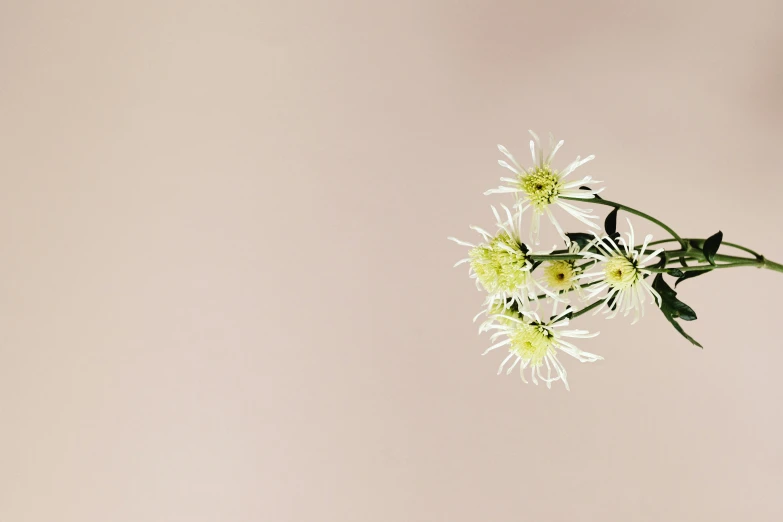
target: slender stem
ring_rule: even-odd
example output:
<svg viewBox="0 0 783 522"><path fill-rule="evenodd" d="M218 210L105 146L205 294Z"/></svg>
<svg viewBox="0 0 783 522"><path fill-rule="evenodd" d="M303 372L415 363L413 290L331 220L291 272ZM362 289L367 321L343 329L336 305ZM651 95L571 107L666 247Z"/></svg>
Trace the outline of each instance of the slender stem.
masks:
<svg viewBox="0 0 783 522"><path fill-rule="evenodd" d="M708 264L704 264L697 266L660 268L652 267L651 266L644 269L655 273L669 273L675 269L682 272L728 268L739 267L752 267L763 268L783 273L783 265L763 258L759 260L736 258L738 260L721 264L712 265Z"/></svg>
<svg viewBox="0 0 783 522"><path fill-rule="evenodd" d="M777 263L767 259L753 250L733 243L723 242L724 245L742 250L753 255L753 259L744 257L721 254L715 254L713 261L720 264L701 264L696 266L668 267L661 268L650 267L644 268L654 273L670 273L674 270L685 272L708 270L748 266L763 268L783 273L783 264ZM648 244L650 246L675 241L682 243L682 249L663 252L667 264L673 262L685 259L703 263L707 261L702 249L705 239L682 239L666 226L654 218L630 208L601 199L596 199L595 201L625 209L649 219L670 231L675 238L656 241ZM532 254L527 257L533 261L549 261L564 260L575 261L585 259L581 254L563 253L561 254L557 251L550 254ZM590 266L594 262L582 266Z"/></svg>
<svg viewBox="0 0 783 522"><path fill-rule="evenodd" d="M763 256L757 252L749 248L733 243L722 241L721 243L722 247L723 245L738 249L746 252L754 256L758 259L762 258ZM686 240L698 248L702 248L705 241L705 239L692 239L690 238Z"/></svg>
<svg viewBox="0 0 783 522"><path fill-rule="evenodd" d="M753 259L744 257L719 254L714 255L714 261L727 262L735 262L750 261L757 262L761 261L761 258L757 258Z"/></svg>
<svg viewBox="0 0 783 522"><path fill-rule="evenodd" d="M767 259L762 256L761 259L762 263L761 267L771 270L783 273L783 264L778 263L771 261Z"/></svg>
<svg viewBox="0 0 783 522"><path fill-rule="evenodd" d="M648 243L648 247L651 246L662 244L670 242L677 241L677 239L672 238L668 238L666 239L658 240ZM640 249L643 245L638 245L634 248L636 249Z"/></svg>
<svg viewBox="0 0 783 522"><path fill-rule="evenodd" d="M669 232L676 241L679 242L682 248L687 248L687 242L683 239L669 226L657 219L645 213L628 206L598 197L594 197L593 199L587 200L592 202L621 209L633 214L637 215L654 223ZM563 197L563 199L578 201L585 201L584 199L580 198Z"/></svg>
<svg viewBox="0 0 783 522"><path fill-rule="evenodd" d="M763 256L757 252L751 249L738 244L737 244L724 241L720 244L744 251L758 258L762 258ZM698 248L702 248L705 241L705 239L693 238L684 238L690 244ZM671 239L664 239L655 241L648 243L648 246L652 246L669 242L676 241L676 239L669 238ZM638 245L636 248L641 248L642 245Z"/></svg>
<svg viewBox="0 0 783 522"><path fill-rule="evenodd" d="M739 263L715 265L706 265L682 267L670 267L666 268L648 267L644 269L654 273L663 273L667 274L674 270L677 270L683 272L718 269L723 268L729 268L737 266L752 266L756 265L755 261L750 263Z"/></svg>
<svg viewBox="0 0 783 522"><path fill-rule="evenodd" d="M598 306L605 301L603 300L605 299L601 299L578 311L573 313L570 319L573 319L590 311Z"/></svg>
<svg viewBox="0 0 783 522"><path fill-rule="evenodd" d="M534 254L532 255L528 255L527 258L536 261L559 260L580 260L584 259L584 256L577 254L573 254L551 255L553 254L543 255Z"/></svg>

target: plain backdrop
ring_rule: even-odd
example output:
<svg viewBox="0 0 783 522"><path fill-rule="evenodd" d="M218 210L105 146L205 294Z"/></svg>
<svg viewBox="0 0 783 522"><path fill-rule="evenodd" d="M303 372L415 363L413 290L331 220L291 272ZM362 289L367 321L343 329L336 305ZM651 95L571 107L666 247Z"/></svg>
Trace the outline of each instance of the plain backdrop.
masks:
<svg viewBox="0 0 783 522"><path fill-rule="evenodd" d="M466 252L445 237L475 238L468 225L492 226L489 203L507 200L482 196L502 175L496 143L527 159L527 128L566 139L559 166L578 155L597 155L581 172L606 182L606 197L647 210L693 238L717 232L782 262L783 118L783 4L777 1L560 2L499 0L223 2L148 0L137 1L0 1L0 520L11 522L390 521L775 521L783 519L783 449L781 300L783 274L751 268L721 271L681 284L680 295L700 317L684 327L706 346L702 351L681 338L655 309L633 328L629 320L584 316L579 325L602 333L581 346L606 358L590 366L566 359L572 390L522 384L517 375L496 377L500 354L479 355L489 344L470 321L483 300L462 268L450 268ZM640 232L663 233L636 220Z"/></svg>

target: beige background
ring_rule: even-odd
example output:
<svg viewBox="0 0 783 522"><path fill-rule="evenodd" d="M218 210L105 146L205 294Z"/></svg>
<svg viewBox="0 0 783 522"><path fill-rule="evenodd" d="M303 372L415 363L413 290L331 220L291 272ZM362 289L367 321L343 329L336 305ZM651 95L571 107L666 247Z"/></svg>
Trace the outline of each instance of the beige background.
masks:
<svg viewBox="0 0 783 522"><path fill-rule="evenodd" d="M587 316L582 324L603 334L582 346L607 358L590 366L567 361L573 391L526 386L515 377L496 377L498 355L479 356L488 343L470 322L482 299L454 263L464 252L445 236L472 237L467 224L490 225L489 199L480 194L500 177L498 141L526 158L526 129L551 130L567 140L560 161L594 152L598 159L583 171L607 181L608 196L649 210L690 236L723 232L782 261L783 44L780 2L600 2L434 1L373 2L5 1L0 4L0 513L2 521L516 521L525 520L686 521L782 520L783 463L783 351L779 331L783 274L747 269L718 273L683 284L681 295L701 317L686 327L707 349L692 348L656 312L637 325Z"/></svg>

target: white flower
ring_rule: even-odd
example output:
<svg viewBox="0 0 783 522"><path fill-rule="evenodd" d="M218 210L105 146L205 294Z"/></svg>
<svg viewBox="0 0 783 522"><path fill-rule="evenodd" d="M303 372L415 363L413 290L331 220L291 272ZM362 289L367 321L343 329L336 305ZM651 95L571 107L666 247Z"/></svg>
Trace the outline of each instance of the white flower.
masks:
<svg viewBox="0 0 783 522"><path fill-rule="evenodd" d="M564 260L556 260L547 262L543 269L543 280L547 287L563 296L564 301L568 300L565 295L574 290L580 298L583 298L582 284L580 276L584 270L585 263L580 264L578 260ZM572 242L568 250L570 254L584 254L576 242Z"/></svg>
<svg viewBox="0 0 783 522"><path fill-rule="evenodd" d="M598 218L588 209L582 209L560 198L592 199L602 190L580 190L579 187L588 183L601 183L588 176L576 181L568 182L564 179L580 166L594 158L593 154L583 159L579 157L560 172L551 167L551 162L555 154L565 141L561 140L555 145L554 138L550 133L550 153L545 157L538 137L533 131L529 131L533 138L530 142L533 166L527 169L521 166L505 147L498 145L499 150L510 160L510 164L503 160L497 161L500 165L512 171L517 177L500 179L508 185L486 191L485 194L502 193L513 193L517 199L516 204L521 212L532 207L533 212L531 232L531 242L539 244L540 216L545 213L566 243L571 243L551 210L550 205L555 204L583 223L595 229L599 229L598 225L589 220Z"/></svg>
<svg viewBox="0 0 783 522"><path fill-rule="evenodd" d="M501 205L506 214L507 219L503 222L495 208L491 207L497 221L498 231L495 236L476 226L469 227L482 235L484 243L473 244L451 237L449 239L461 245L470 247L468 257L460 260L454 266L466 263L470 263L469 276L474 279L479 290L483 287L489 295L488 308L499 302L508 307L515 303L524 308L528 302L536 299L538 290L556 300L561 300L554 293L537 282L531 273L533 265L529 256L545 252L532 252L520 239L521 213L514 216L505 205Z"/></svg>
<svg viewBox="0 0 783 522"><path fill-rule="evenodd" d="M603 302L595 313L604 309L611 299L610 307L603 313L610 313L609 318L614 318L619 312L626 316L634 310L634 320L631 324L635 324L644 313L644 305L647 293L652 297L654 302L660 307L661 297L644 278L652 273L645 268L650 261L661 253L663 249L656 250L644 257L652 235L647 235L641 248L637 251L634 242L634 233L630 220L627 220L629 228L627 234L628 242L622 237L617 238L620 245L611 238L606 236L602 238L598 236L587 246L594 246L598 253L586 252L584 256L598 260L601 264L602 271L583 274L581 277L595 278L594 282L600 282L588 292L587 299L591 299L608 290Z"/></svg>
<svg viewBox="0 0 783 522"><path fill-rule="evenodd" d="M541 380L550 388L553 381L562 380L567 390L569 389L566 369L558 358L558 352L563 352L582 362L592 362L603 359L601 356L582 351L564 338L591 338L597 336L599 332L591 334L585 330L559 330L569 324L569 320L565 317L572 309L568 308L563 312L545 323L535 312L521 311L521 316L513 311L507 310L493 316L494 324L483 326L484 330L498 330L491 337L492 342L501 336L506 338L496 343L486 350L484 354L501 347L506 347L509 353L499 367L498 375L502 372L505 365L513 358L513 362L506 372L508 375L519 363L521 379L526 383L524 372L529 367L532 380L536 385Z"/></svg>

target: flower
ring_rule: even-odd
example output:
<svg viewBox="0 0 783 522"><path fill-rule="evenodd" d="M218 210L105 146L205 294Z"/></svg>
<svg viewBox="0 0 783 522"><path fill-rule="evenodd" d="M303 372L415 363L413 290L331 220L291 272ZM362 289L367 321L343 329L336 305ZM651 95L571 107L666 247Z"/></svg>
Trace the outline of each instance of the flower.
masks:
<svg viewBox="0 0 783 522"><path fill-rule="evenodd" d="M577 265L577 260L555 260L547 263L543 269L543 279L546 285L552 290L563 295L573 290L581 297L583 293L581 287L581 281L579 276L583 273L583 265ZM569 247L569 254L581 254L580 245L573 241Z"/></svg>
<svg viewBox="0 0 783 522"><path fill-rule="evenodd" d="M537 290L554 299L561 300L555 294L535 280L531 272L533 265L529 256L536 255L520 240L521 212L512 217L511 211L505 205L501 205L506 214L506 219L503 223L495 207L491 207L497 222L498 232L493 235L476 226L469 227L481 235L485 243L473 244L451 237L449 239L463 246L471 247L467 257L458 261L454 266L466 263L470 264L469 276L474 279L479 290L483 287L489 295L488 306L490 307L497 302L502 302L506 308L516 302L522 308L529 302L537 299Z"/></svg>
<svg viewBox="0 0 783 522"><path fill-rule="evenodd" d="M600 332L590 333L585 330L559 330L569 324L568 316L573 310L568 307L562 314L557 315L547 322L542 321L537 313L521 310L519 315L507 312L493 316L495 323L482 327L486 330L498 330L490 337L493 342L499 337L505 337L505 339L489 347L482 355L501 347L507 347L509 353L498 368L498 376L508 361L513 359L513 363L505 373L510 374L516 365L520 365L520 378L527 384L524 373L525 369L530 368L531 378L535 385L541 379L550 389L552 382L562 380L567 390L569 390L566 369L558 358L558 352L563 352L582 362L592 362L603 359L601 356L582 351L564 338L591 338L597 336ZM544 366L546 371L544 376Z"/></svg>
<svg viewBox="0 0 783 522"><path fill-rule="evenodd" d="M540 216L545 213L567 245L570 241L549 207L555 204L583 223L594 229L599 229L598 225L589 220L598 218L589 210L582 209L561 198L592 199L602 190L582 190L577 188L588 183L601 183L587 176L577 181L565 182L565 178L580 166L593 159L593 154L583 159L578 157L560 172L551 167L552 158L565 141L559 141L555 146L554 137L550 134L550 153L545 157L538 137L531 129L530 133L534 139L529 142L534 166L526 169L521 166L505 147L498 145L498 149L510 160L511 164L503 160L497 161L500 165L512 171L517 177L500 179L508 185L486 191L485 195L496 193L513 193L517 199L516 205L522 213L530 207L533 211L531 233L531 243L539 244Z"/></svg>
<svg viewBox="0 0 783 522"><path fill-rule="evenodd" d="M637 250L634 243L634 233L631 221L627 220L629 228L627 233L628 242L621 236L616 243L611 237L605 236L601 239L598 235L588 246L594 246L597 252L585 252L584 256L595 259L603 264L602 271L584 274L580 277L597 278L593 280L598 285L589 291L586 299L591 299L607 289L609 293L595 313L609 306L605 313L611 313L607 318L613 318L621 311L625 317L634 310L634 320L631 324L635 324L644 313L645 295L649 294L657 305L661 306L661 297L645 279L652 271L644 269L648 262L660 254L664 249L657 249L642 259L645 254L652 235L647 235L641 248Z"/></svg>

